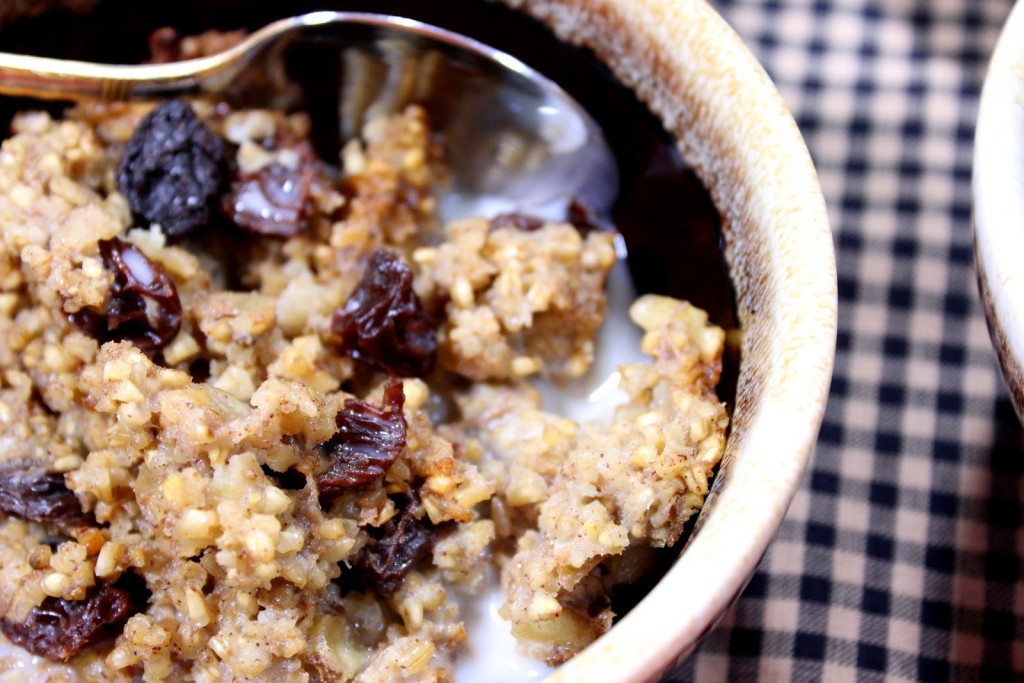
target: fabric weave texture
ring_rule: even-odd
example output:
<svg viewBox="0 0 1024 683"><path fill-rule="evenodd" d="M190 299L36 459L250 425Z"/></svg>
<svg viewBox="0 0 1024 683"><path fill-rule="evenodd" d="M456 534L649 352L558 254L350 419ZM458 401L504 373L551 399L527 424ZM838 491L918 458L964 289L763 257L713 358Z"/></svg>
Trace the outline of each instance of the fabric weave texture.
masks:
<svg viewBox="0 0 1024 683"><path fill-rule="evenodd" d="M817 166L829 210L837 252L840 318L834 378L814 460L778 536L745 591L695 653L669 676L670 681L981 681L1024 680L1024 435L998 371L979 300L974 266L970 192L974 127L983 77L1012 0L711 0L765 66L797 120Z"/></svg>

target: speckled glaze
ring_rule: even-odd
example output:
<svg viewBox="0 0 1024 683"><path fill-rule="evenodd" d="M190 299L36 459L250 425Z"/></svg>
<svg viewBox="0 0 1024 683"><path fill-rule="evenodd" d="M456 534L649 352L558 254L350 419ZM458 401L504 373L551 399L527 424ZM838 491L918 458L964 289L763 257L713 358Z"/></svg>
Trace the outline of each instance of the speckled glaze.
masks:
<svg viewBox="0 0 1024 683"><path fill-rule="evenodd" d="M511 4L548 22L564 39L589 47L658 114L702 177L723 216L728 258L736 290L744 341L733 430L723 465L695 532L679 560L657 587L612 630L550 676L551 683L652 681L691 651L743 588L779 526L811 456L825 406L835 349L837 302L834 251L821 191L805 144L772 83L739 38L703 0L507 0Z"/></svg>
<svg viewBox="0 0 1024 683"><path fill-rule="evenodd" d="M1002 33L991 61L981 97L975 140L973 186L976 260L980 293L993 343L1018 416L1024 417L1024 270L1021 257L1024 252L1024 6L1019 1L1012 11Z"/></svg>

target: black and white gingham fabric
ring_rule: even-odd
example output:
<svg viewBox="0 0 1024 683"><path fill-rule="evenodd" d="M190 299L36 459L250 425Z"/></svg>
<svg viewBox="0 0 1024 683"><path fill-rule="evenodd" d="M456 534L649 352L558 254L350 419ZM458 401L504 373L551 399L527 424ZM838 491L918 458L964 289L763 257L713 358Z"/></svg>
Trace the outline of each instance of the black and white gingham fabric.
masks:
<svg viewBox="0 0 1024 683"><path fill-rule="evenodd" d="M815 459L779 535L742 597L672 680L728 681L1024 680L1024 437L998 373L977 294L972 248L970 180L973 130L983 75L1012 0L712 0L715 6L744 38L772 76L799 123L818 168L834 231L839 273L840 323L834 381Z"/></svg>

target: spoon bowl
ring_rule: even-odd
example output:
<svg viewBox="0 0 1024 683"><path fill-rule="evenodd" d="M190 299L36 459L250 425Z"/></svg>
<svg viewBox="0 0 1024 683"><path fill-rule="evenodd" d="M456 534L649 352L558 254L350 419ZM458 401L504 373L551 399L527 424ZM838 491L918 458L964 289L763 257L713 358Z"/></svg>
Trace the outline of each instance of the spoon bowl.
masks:
<svg viewBox="0 0 1024 683"><path fill-rule="evenodd" d="M326 160L337 159L343 142L357 136L368 119L395 112L411 104L423 104L431 113L431 126L444 136L452 177L451 186L438 207L441 220L519 211L554 220L564 219L568 205L577 200L605 220L618 193L617 165L598 124L572 97L550 80L512 56L463 35L404 17L360 12L318 11L269 23L229 49L213 55L164 64L116 65L0 53L0 94L62 100L106 100L151 99L188 94L216 96L241 105L307 110L332 121L314 120L318 150Z"/></svg>

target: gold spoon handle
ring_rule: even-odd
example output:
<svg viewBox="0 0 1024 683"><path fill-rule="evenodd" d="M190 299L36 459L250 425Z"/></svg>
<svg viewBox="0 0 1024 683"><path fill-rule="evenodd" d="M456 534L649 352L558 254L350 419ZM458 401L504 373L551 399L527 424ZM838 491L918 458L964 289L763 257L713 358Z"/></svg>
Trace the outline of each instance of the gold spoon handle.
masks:
<svg viewBox="0 0 1024 683"><path fill-rule="evenodd" d="M232 71L231 67L237 64L240 51L230 50L217 55L167 64L143 65L111 65L4 53L0 53L0 94L55 100L71 100L96 99L108 101L125 100L135 97L155 97L194 91L216 76Z"/></svg>
<svg viewBox="0 0 1024 683"><path fill-rule="evenodd" d="M70 100L97 99L110 101L134 98L153 98L195 91L220 92L252 60L279 37L298 29L335 23L356 23L386 27L397 23L416 24L399 18L365 13L320 11L276 21L260 29L238 44L220 53L200 58L164 64L142 65L113 65L30 56L0 52L0 95L12 95L54 100Z"/></svg>
<svg viewBox="0 0 1024 683"><path fill-rule="evenodd" d="M40 57L0 52L0 95L28 96L41 99L77 101L87 99L114 101L135 98L154 98L202 90L210 92L220 91L273 39L295 28L337 19L342 13L318 13L320 21L313 22L308 15L277 21L257 31L241 42L219 53L199 58L163 64L116 65Z"/></svg>

